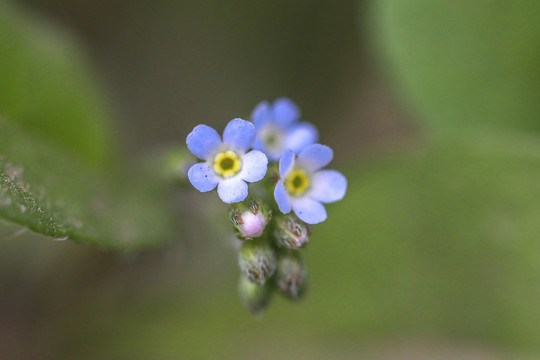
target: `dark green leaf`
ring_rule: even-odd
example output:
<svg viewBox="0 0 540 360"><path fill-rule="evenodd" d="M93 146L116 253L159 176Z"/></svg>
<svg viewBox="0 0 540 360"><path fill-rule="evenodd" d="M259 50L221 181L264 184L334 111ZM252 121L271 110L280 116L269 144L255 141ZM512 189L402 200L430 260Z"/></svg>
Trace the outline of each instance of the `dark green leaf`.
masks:
<svg viewBox="0 0 540 360"><path fill-rule="evenodd" d="M151 246L161 242L168 237L168 224L169 216L160 200L163 194L155 188L143 184L143 180L137 173L130 176L119 177L114 174L104 175L84 166L74 157L61 152L39 138L29 135L0 119L0 216L42 234L58 238L68 237L74 240L116 249L129 250Z"/></svg>

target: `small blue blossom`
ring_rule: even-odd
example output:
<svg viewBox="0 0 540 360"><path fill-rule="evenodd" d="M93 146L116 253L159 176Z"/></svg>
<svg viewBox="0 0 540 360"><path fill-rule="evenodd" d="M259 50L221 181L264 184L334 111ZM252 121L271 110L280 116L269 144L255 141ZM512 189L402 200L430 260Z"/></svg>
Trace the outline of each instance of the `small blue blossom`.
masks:
<svg viewBox="0 0 540 360"><path fill-rule="evenodd" d="M319 144L308 145L297 157L291 149L286 149L279 161L279 170L280 178L274 190L274 196L280 211L286 214L292 210L301 220L309 224L315 224L326 220L327 214L323 203L331 203L342 199L346 193L347 183L346 178L336 170L321 170L333 159L333 152L330 147Z"/></svg>
<svg viewBox="0 0 540 360"><path fill-rule="evenodd" d="M210 191L217 187L218 195L224 203L233 203L242 201L248 196L248 186L246 182L255 182L263 179L267 171L268 160L265 154L257 150L248 151L255 140L255 128L252 123L241 119L233 119L227 125L224 131L222 141L217 131L206 125L197 125L187 137L186 143L190 151L205 162L195 164L188 170L188 177L193 186L198 190L202 192Z"/></svg>
<svg viewBox="0 0 540 360"><path fill-rule="evenodd" d="M317 141L318 137L317 129L312 124L305 122L299 123L300 111L296 105L289 99L285 98L278 98L272 105L267 102L262 102L257 105L253 111L252 117L257 133L256 140L254 144L254 148L265 153L271 161L278 161L285 149L291 149L293 152L298 153L307 146Z"/></svg>

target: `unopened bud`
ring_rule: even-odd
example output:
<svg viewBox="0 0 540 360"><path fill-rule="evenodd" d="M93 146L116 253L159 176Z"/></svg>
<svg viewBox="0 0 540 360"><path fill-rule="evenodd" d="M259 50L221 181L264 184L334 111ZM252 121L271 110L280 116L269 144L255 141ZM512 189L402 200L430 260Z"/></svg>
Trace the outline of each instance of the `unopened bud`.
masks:
<svg viewBox="0 0 540 360"><path fill-rule="evenodd" d="M184 145L181 146L174 146L160 147L146 151L140 159L141 165L146 170L170 185L181 186L190 184L187 174L190 167L198 161Z"/></svg>
<svg viewBox="0 0 540 360"><path fill-rule="evenodd" d="M286 252L288 253L281 254L278 260L278 264L275 279L277 285L281 292L291 298L296 299L303 295L305 291L307 282L307 271L300 255L298 252Z"/></svg>
<svg viewBox="0 0 540 360"><path fill-rule="evenodd" d="M255 240L243 243L239 253L239 261L240 269L247 278L253 282L260 284L264 284L266 280L272 276L276 269L276 256L274 251L267 241L261 240Z"/></svg>
<svg viewBox="0 0 540 360"><path fill-rule="evenodd" d="M244 306L254 314L260 313L262 311L266 308L271 300L272 296L272 286L271 282L267 282L264 284L260 284L254 283L244 276L241 276L239 282L239 293L240 299Z"/></svg>
<svg viewBox="0 0 540 360"><path fill-rule="evenodd" d="M305 245L308 242L312 229L310 225L305 223L293 214L281 215L275 219L276 225L273 234L276 240L277 244L281 247L292 249L298 249Z"/></svg>
<svg viewBox="0 0 540 360"><path fill-rule="evenodd" d="M155 167L157 163L160 167L156 169L164 180L180 185L184 185L189 184L187 174L190 167L198 161L184 146L176 146L165 150L156 150L155 155L149 154L147 161L149 165ZM160 156L160 161L156 161L156 157Z"/></svg>
<svg viewBox="0 0 540 360"><path fill-rule="evenodd" d="M232 205L229 213L230 219L233 224L235 231L239 237L245 240L248 240L262 236L271 216L265 204L249 199L246 201Z"/></svg>

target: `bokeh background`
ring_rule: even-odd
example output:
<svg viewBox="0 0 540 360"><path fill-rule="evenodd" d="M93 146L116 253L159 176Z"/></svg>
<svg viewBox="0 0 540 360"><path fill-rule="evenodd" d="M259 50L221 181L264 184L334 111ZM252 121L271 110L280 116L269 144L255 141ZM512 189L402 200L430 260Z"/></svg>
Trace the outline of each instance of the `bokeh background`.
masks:
<svg viewBox="0 0 540 360"><path fill-rule="evenodd" d="M37 117L24 124L33 135L53 138L64 148L105 159L107 166L136 167L157 161L163 149L184 144L185 137L196 124L204 123L220 129L233 117L247 117L258 102L288 95L302 108L303 119L319 126L322 142L335 149L333 167L345 173L350 183L346 199L328 207L329 220L316 226L305 255L310 277L309 294L298 303L276 297L264 315L254 318L238 303L235 240L231 237L224 206L215 196L162 182L173 224L163 243L148 251L123 253L34 234L7 222L0 227L0 358L5 359L534 359L540 357L540 66L540 3L525 0L475 1L392 0L352 1L221 1L11 0L9 17L15 25L68 38L81 47L84 60L91 68L90 82L100 90L99 105L108 116L78 138L71 135L80 127L77 116L61 123ZM0 113L9 120L19 84L0 69ZM51 88L39 92L36 112L61 111L68 105L61 96L72 90ZM12 40L0 34L0 43Z"/></svg>

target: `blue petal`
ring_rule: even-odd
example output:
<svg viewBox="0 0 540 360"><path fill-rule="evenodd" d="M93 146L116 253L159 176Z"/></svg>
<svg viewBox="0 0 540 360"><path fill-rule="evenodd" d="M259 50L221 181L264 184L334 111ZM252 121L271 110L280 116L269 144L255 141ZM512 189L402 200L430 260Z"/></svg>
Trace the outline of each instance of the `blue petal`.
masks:
<svg viewBox="0 0 540 360"><path fill-rule="evenodd" d="M319 202L307 197L302 198L293 199L292 206L295 214L303 221L309 224L316 224L326 220L327 214L324 206Z"/></svg>
<svg viewBox="0 0 540 360"><path fill-rule="evenodd" d="M251 146L255 138L255 129L254 125L250 122L242 119L237 118L230 121L227 125L224 131L223 136L224 143L225 143L238 150L243 153L248 150Z"/></svg>
<svg viewBox="0 0 540 360"><path fill-rule="evenodd" d="M233 178L221 181L218 186L218 194L222 201L226 203L233 203L243 201L247 197L248 193L248 187L247 183L238 176L233 177Z"/></svg>
<svg viewBox="0 0 540 360"><path fill-rule="evenodd" d="M300 165L312 171L315 171L327 165L332 160L333 156L333 152L331 148L327 146L319 144L313 144L308 146L303 150L299 153L297 160Z"/></svg>
<svg viewBox="0 0 540 360"><path fill-rule="evenodd" d="M263 152L266 154L270 161L275 162L277 162L280 158L283 152L282 150L271 151L267 149L266 148Z"/></svg>
<svg viewBox="0 0 540 360"><path fill-rule="evenodd" d="M289 149L286 149L283 153L279 161L279 173L281 178L284 178L285 176L293 166L295 156L293 151Z"/></svg>
<svg viewBox="0 0 540 360"><path fill-rule="evenodd" d="M270 161L275 162L279 160L282 153L282 151L276 152L277 151L272 152L267 149L264 143L261 139L257 137L253 145L253 149L263 152L267 157Z"/></svg>
<svg viewBox="0 0 540 360"><path fill-rule="evenodd" d="M273 104L273 117L275 123L283 128L286 128L290 126L299 119L300 115L300 111L294 102L287 98L278 98Z"/></svg>
<svg viewBox="0 0 540 360"><path fill-rule="evenodd" d="M261 180L265 175L267 171L268 164L268 160L265 154L257 150L253 150L243 156L242 161L242 169L239 175L242 179L251 182L255 182Z"/></svg>
<svg viewBox="0 0 540 360"><path fill-rule="evenodd" d="M257 136L253 145L253 149L258 150L266 154L267 156L267 150L264 145L263 141Z"/></svg>
<svg viewBox="0 0 540 360"><path fill-rule="evenodd" d="M285 142L285 147L291 149L296 153L298 153L303 150L307 146L312 144L318 140L318 132L315 126L309 123L304 122L290 130L287 134Z"/></svg>
<svg viewBox="0 0 540 360"><path fill-rule="evenodd" d="M308 196L324 203L334 202L342 199L346 193L347 185L347 180L342 174L334 170L322 170L314 174L312 178L312 188Z"/></svg>
<svg viewBox="0 0 540 360"><path fill-rule="evenodd" d="M272 115L270 111L270 106L267 101L263 101L258 104L254 109L252 113L251 118L256 128L258 129L265 125L272 117Z"/></svg>
<svg viewBox="0 0 540 360"><path fill-rule="evenodd" d="M188 177L193 186L198 190L202 192L206 192L214 189L218 183L218 179L215 175L208 163L197 163L190 168L188 172Z"/></svg>
<svg viewBox="0 0 540 360"><path fill-rule="evenodd" d="M221 144L221 139L218 133L212 128L206 125L197 125L193 130L187 137L186 142L189 149L194 155L201 159L206 160Z"/></svg>
<svg viewBox="0 0 540 360"><path fill-rule="evenodd" d="M285 214L289 213L291 210L291 205L289 197L285 189L284 184L282 180L279 180L276 185L274 191L274 197L278 206L280 211Z"/></svg>

